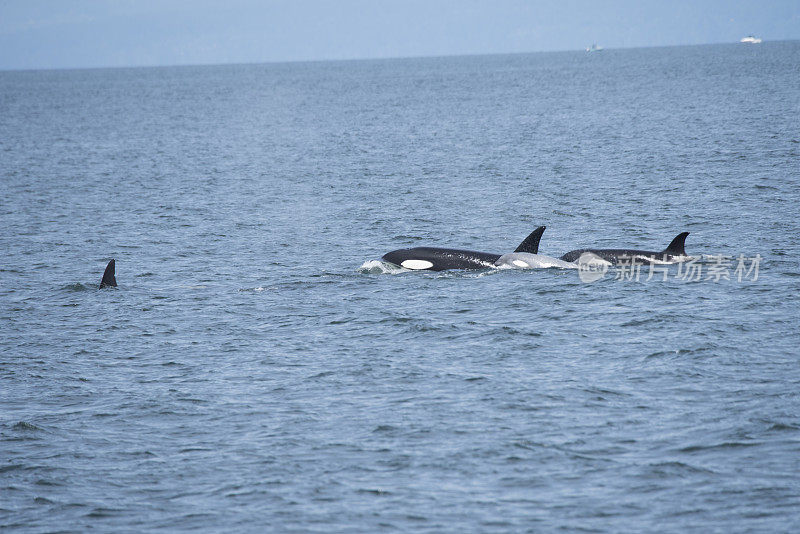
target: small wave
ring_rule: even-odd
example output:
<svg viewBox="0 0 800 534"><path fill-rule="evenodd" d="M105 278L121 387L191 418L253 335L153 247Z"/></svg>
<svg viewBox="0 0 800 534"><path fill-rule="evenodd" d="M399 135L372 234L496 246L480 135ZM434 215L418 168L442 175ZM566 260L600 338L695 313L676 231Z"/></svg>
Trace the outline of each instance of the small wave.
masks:
<svg viewBox="0 0 800 534"><path fill-rule="evenodd" d="M387 490L380 489L374 488L362 488L356 490L356 493L363 494L368 494L380 496L386 496L392 493Z"/></svg>
<svg viewBox="0 0 800 534"><path fill-rule="evenodd" d="M24 421L20 421L13 426L13 430L20 431L42 431L43 429L33 424Z"/></svg>
<svg viewBox="0 0 800 534"><path fill-rule="evenodd" d="M732 449L747 448L761 445L761 442L725 442L709 445L693 445L682 448L677 451L683 453L691 453L715 450L723 450Z"/></svg>
<svg viewBox="0 0 800 534"><path fill-rule="evenodd" d="M21 470L25 468L25 464L8 464L10 465L6 465L0 466L0 474L11 471L17 470Z"/></svg>
<svg viewBox="0 0 800 534"><path fill-rule="evenodd" d="M81 283L73 283L75 284L70 284L62 287L63 290L68 291L76 292L83 291L90 289L89 287Z"/></svg>
<svg viewBox="0 0 800 534"><path fill-rule="evenodd" d="M405 272L410 272L409 270L389 263L377 260L370 260L363 263L356 271L363 274L397 274Z"/></svg>
<svg viewBox="0 0 800 534"><path fill-rule="evenodd" d="M273 289L275 288L272 286L268 287L258 286L259 287L243 288L238 289L239 292L260 292Z"/></svg>
<svg viewBox="0 0 800 534"><path fill-rule="evenodd" d="M646 325L651 324L657 324L665 321L664 317L658 316L655 316L638 319L633 319L622 324L619 326L626 327L634 327Z"/></svg>
<svg viewBox="0 0 800 534"><path fill-rule="evenodd" d="M675 350L660 351L649 354L645 357L646 359L680 355L686 354L690 354L695 351L691 349L677 349Z"/></svg>
<svg viewBox="0 0 800 534"><path fill-rule="evenodd" d="M695 474L713 474L714 471L701 467L697 467L690 464L678 461L665 461L651 464L646 468L647 472L645 476L654 476L661 478L668 476L679 476Z"/></svg>
<svg viewBox="0 0 800 534"><path fill-rule="evenodd" d="M800 429L798 426L790 424L779 423L775 423L766 430L769 431L790 431L794 432Z"/></svg>
<svg viewBox="0 0 800 534"><path fill-rule="evenodd" d="M557 210L553 210L552 213L556 215L571 217L575 217L575 215L570 213Z"/></svg>
<svg viewBox="0 0 800 534"><path fill-rule="evenodd" d="M101 518L112 517L119 514L122 510L111 508L98 507L91 511L90 513L86 514L86 517L93 518Z"/></svg>
<svg viewBox="0 0 800 534"><path fill-rule="evenodd" d="M397 235L392 239L406 243L412 243L416 241L419 241L423 239L422 237L407 235Z"/></svg>

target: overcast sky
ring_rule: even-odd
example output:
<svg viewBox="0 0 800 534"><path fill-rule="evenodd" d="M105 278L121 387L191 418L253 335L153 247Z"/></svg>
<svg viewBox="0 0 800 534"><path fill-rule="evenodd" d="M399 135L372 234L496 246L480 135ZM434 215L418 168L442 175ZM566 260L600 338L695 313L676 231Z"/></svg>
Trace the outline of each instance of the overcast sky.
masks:
<svg viewBox="0 0 800 534"><path fill-rule="evenodd" d="M472 54L582 49L595 42L607 48L734 42L751 33L767 40L800 39L800 0L557 0L549 1L527 0L329 0L105 0L0 0L0 69L56 68L227 63Z"/></svg>

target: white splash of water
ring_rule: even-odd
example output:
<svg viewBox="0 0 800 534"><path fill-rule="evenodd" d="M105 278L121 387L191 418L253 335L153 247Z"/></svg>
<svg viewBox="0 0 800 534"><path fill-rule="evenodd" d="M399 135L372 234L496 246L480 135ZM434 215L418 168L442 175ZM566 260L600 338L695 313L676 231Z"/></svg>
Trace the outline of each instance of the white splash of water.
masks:
<svg viewBox="0 0 800 534"><path fill-rule="evenodd" d="M370 260L364 262L356 271L363 274L397 274L405 272L411 272L407 269L389 263L378 260Z"/></svg>

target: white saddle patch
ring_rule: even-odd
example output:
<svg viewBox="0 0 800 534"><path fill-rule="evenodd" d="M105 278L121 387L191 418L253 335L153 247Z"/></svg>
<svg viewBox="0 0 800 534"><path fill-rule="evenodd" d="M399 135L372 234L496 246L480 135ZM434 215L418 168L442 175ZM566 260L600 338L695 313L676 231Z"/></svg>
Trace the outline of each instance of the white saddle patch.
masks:
<svg viewBox="0 0 800 534"><path fill-rule="evenodd" d="M577 268L577 265L563 261L559 259L539 254L523 253L510 253L500 257L495 263L495 267L504 268L535 269L546 268L552 268L573 269Z"/></svg>

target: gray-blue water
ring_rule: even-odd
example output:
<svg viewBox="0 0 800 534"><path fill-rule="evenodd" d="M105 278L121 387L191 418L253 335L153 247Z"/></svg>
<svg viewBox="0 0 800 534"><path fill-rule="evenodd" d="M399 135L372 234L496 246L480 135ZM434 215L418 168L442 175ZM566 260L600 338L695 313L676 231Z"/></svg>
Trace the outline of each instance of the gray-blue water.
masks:
<svg viewBox="0 0 800 534"><path fill-rule="evenodd" d="M800 42L474 57L256 65L0 73L0 531L75 531L515 532L526 531L798 531L800 516ZM757 278L732 279L686 281L671 266L667 278L581 282L576 272L556 269L398 274L374 262L390 249L427 245L509 253L535 226L547 224L540 252L555 256L586 246L662 248L679 232L688 230L687 253L762 257ZM108 259L116 257L118 290L96 290Z"/></svg>

